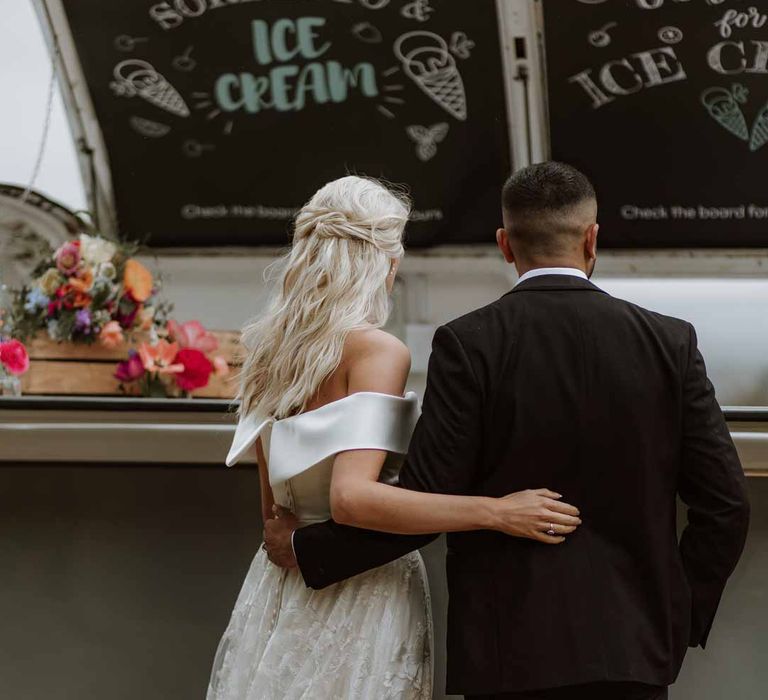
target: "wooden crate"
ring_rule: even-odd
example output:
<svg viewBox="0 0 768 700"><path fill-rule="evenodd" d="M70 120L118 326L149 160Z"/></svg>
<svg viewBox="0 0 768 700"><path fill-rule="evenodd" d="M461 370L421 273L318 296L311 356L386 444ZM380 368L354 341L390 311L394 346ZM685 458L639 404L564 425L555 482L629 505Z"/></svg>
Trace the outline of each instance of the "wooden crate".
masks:
<svg viewBox="0 0 768 700"><path fill-rule="evenodd" d="M134 334L132 338L111 349L101 346L98 342L91 345L53 341L44 334L40 334L26 345L30 356L30 369L22 378L22 393L30 395L83 395L114 396L125 395L114 376L117 363L126 359L130 349L136 349L140 343L147 340L146 334ZM236 392L235 377L240 359L238 355L239 333L231 331L212 331L219 341L219 347L215 354L224 357L230 365L232 371L225 378L212 375L207 386L192 393L194 397L233 399ZM134 385L126 385L127 395L138 395L138 388Z"/></svg>

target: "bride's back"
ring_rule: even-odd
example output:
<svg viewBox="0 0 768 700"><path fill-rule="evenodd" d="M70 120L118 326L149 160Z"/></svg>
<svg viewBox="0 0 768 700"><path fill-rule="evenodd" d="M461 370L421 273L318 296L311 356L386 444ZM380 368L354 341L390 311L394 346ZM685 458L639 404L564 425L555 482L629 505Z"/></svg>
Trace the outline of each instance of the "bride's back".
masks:
<svg viewBox="0 0 768 700"><path fill-rule="evenodd" d="M391 394L392 380L388 375L396 374L398 381L404 381L410 360L407 348L396 338L380 330L367 330L350 333L345 343L341 362L338 368L324 383L306 410L279 420L265 419L251 414L241 419L227 464L233 464L257 438L261 436L274 502L294 512L303 524L328 520L331 516L330 493L334 459L339 452L358 449L379 450L387 453L379 480L388 483L395 482L419 413L418 401L414 393L404 396Z"/></svg>
<svg viewBox="0 0 768 700"><path fill-rule="evenodd" d="M292 510L304 521L329 518L329 496L333 454L352 449L381 449L392 453L402 448L404 426L411 430L412 402L402 399L402 385L393 393L392 371L404 380L411 361L406 347L397 339L381 330L389 315L389 296L403 251L402 238L410 209L407 201L375 180L351 176L330 183L317 192L297 215L292 248L282 262L271 305L264 315L243 330L243 344L246 352L242 371L240 425L227 463L237 460L243 447L261 435L275 502ZM381 475L388 480L396 477L396 467L389 458Z"/></svg>

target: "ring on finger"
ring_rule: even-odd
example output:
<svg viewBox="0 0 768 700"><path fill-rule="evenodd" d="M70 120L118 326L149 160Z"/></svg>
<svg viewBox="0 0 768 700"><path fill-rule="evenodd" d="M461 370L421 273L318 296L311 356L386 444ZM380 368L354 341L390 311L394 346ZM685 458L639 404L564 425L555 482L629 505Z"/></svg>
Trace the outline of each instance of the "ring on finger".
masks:
<svg viewBox="0 0 768 700"><path fill-rule="evenodd" d="M553 523L549 523L549 528L546 532L547 535L551 537L556 535L555 527Z"/></svg>

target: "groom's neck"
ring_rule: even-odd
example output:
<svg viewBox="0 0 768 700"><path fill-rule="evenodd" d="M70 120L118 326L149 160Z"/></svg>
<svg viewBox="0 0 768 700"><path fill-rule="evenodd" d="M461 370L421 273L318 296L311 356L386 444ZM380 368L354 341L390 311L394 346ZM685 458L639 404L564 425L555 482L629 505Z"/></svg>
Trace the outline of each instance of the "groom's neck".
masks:
<svg viewBox="0 0 768 700"><path fill-rule="evenodd" d="M519 276L533 270L545 268L568 268L577 269L587 274L587 267L584 261L572 258L553 258L544 260L526 261L515 260L515 266Z"/></svg>

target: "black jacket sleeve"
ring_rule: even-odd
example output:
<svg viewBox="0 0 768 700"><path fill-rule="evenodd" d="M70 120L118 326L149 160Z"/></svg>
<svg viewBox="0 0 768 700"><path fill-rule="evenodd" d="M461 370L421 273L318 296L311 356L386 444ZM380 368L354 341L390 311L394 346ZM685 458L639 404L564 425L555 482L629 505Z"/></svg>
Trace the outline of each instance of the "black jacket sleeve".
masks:
<svg viewBox="0 0 768 700"><path fill-rule="evenodd" d="M467 356L454 332L448 326L438 328L434 338L421 417L414 431L407 459L401 471L401 486L414 490L438 493L460 494L469 492L474 475L480 439L481 411L481 394ZM294 548L298 564L307 587L319 589L392 561L433 541L437 535L409 536L367 531L327 521L297 530L294 535Z"/></svg>
<svg viewBox="0 0 768 700"><path fill-rule="evenodd" d="M692 617L690 646L705 646L727 579L735 568L744 546L749 522L749 507L744 473L721 410L716 400L714 389L707 376L704 361L698 349L695 331L691 325L689 361L683 389L683 443L682 464L678 487L679 495L688 508L688 522L681 537L680 550L692 596Z"/></svg>

